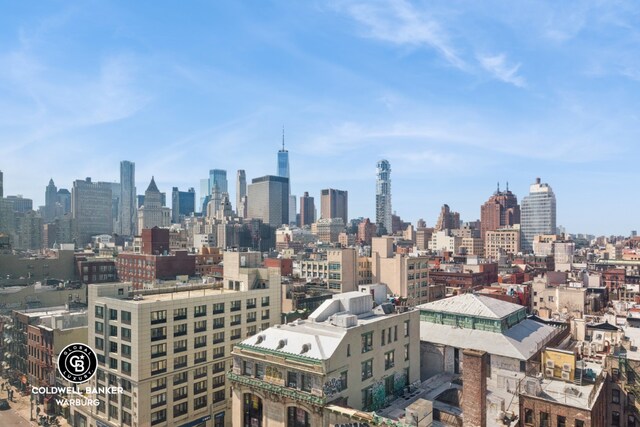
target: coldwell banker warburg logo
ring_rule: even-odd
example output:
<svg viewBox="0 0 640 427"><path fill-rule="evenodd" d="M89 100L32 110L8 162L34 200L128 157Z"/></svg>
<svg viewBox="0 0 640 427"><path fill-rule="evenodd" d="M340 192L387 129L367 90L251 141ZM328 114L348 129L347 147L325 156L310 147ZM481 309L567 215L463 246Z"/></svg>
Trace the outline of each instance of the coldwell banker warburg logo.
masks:
<svg viewBox="0 0 640 427"><path fill-rule="evenodd" d="M97 369L97 356L93 349L82 343L75 343L69 345L63 349L58 358L58 369L61 375L70 382L76 384L85 382L92 378Z"/></svg>

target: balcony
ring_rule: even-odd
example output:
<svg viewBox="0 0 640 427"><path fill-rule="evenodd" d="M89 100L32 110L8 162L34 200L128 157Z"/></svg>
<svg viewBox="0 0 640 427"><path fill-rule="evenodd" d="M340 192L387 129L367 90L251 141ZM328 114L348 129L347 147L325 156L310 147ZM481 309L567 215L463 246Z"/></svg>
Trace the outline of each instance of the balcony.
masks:
<svg viewBox="0 0 640 427"><path fill-rule="evenodd" d="M229 380L238 384L252 388L257 388L269 393L273 393L283 397L286 397L297 401L321 406L326 404L327 400L324 396L320 396L313 394L263 381L258 379L233 373L232 371L227 373L227 377Z"/></svg>

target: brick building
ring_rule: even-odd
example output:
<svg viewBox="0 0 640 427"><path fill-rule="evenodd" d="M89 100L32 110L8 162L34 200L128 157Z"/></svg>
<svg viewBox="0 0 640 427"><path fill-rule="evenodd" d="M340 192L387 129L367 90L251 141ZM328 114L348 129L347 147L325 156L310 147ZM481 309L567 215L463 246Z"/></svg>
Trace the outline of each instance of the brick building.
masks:
<svg viewBox="0 0 640 427"><path fill-rule="evenodd" d="M153 255L129 253L122 253L118 255L116 262L117 275L120 281L126 282L130 282L136 287L141 287L145 283L152 282L156 280L172 280L181 275L194 276L196 272L196 257L190 254L186 251L177 251L173 254L167 255Z"/></svg>

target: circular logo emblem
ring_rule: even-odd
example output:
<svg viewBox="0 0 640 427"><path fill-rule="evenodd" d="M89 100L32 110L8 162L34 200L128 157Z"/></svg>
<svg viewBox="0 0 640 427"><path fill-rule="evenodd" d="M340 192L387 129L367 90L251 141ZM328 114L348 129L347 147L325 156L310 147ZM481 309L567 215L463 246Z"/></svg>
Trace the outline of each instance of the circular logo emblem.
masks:
<svg viewBox="0 0 640 427"><path fill-rule="evenodd" d="M82 343L74 343L65 347L59 355L58 360L58 369L61 375L70 382L76 384L85 382L92 378L96 371L97 367L97 356L93 349Z"/></svg>

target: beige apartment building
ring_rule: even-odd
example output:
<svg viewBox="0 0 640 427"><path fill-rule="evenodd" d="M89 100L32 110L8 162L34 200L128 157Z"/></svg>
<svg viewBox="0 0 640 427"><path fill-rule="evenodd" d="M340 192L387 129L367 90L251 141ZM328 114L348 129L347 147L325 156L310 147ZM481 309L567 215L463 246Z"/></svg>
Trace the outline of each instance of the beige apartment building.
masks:
<svg viewBox="0 0 640 427"><path fill-rule="evenodd" d="M313 259L303 260L299 262L300 278L310 281L321 281L327 283L328 289L337 292L347 292L356 290L358 282L357 252L355 248L340 248L327 250L326 254L322 254L321 259Z"/></svg>
<svg viewBox="0 0 640 427"><path fill-rule="evenodd" d="M233 349L233 369L228 375L232 388L232 422L233 426L272 427L288 426L305 427L327 427L339 422L338 413L357 412L361 415L365 412L380 410L395 398L404 394L409 385L414 384L420 378L419 333L419 318L417 310L397 312L393 306L379 299L380 305L374 307L372 294L366 292L351 292L336 295L316 309L308 319L273 327L243 341Z"/></svg>
<svg viewBox="0 0 640 427"><path fill-rule="evenodd" d="M516 227L510 227L493 230L488 230L485 234L485 257L489 259L498 260L501 254L516 254L520 252L520 229Z"/></svg>
<svg viewBox="0 0 640 427"><path fill-rule="evenodd" d="M231 350L235 344L280 322L281 310L280 288L281 278L278 268L261 268L261 254L254 252L224 252L224 286L215 288L209 285L184 285L176 284L162 288L132 292L129 283L112 283L91 286L89 293L89 343L98 352L99 366L97 374L90 382L91 387L119 386L124 389L123 395L98 395L101 404L96 408L86 406L75 409L72 415L75 427L153 426L226 427L231 425L230 413L230 390L225 374L231 367Z"/></svg>

